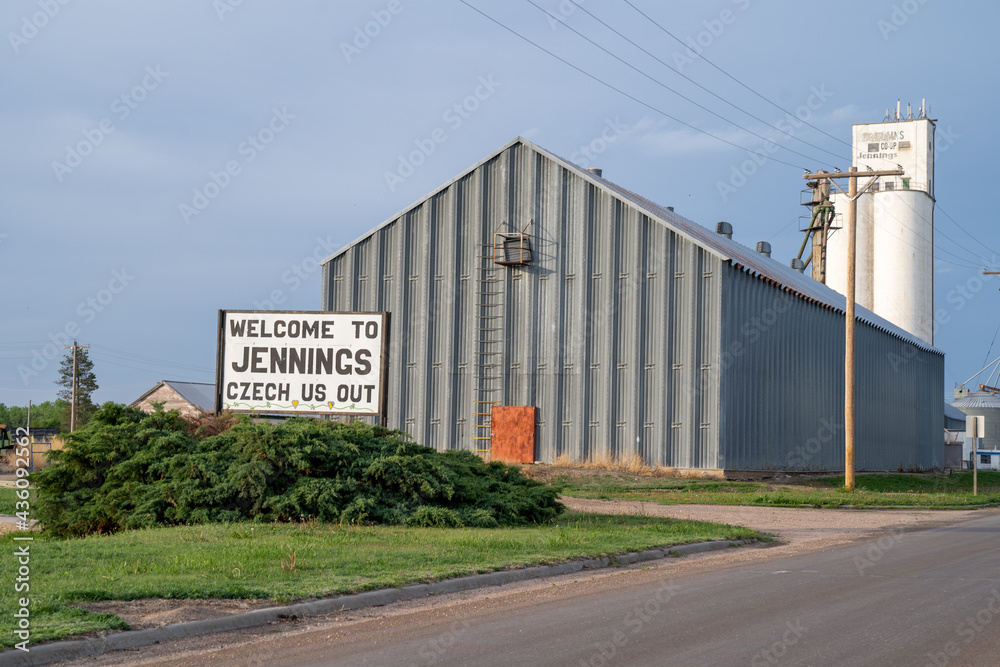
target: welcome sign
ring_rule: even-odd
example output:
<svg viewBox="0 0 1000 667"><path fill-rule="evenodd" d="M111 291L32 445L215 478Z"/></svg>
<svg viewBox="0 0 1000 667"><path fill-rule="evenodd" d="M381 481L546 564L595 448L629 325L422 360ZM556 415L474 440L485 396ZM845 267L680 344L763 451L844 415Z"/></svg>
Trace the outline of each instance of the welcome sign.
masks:
<svg viewBox="0 0 1000 667"><path fill-rule="evenodd" d="M386 368L387 313L341 313L302 311L235 311L219 310L216 394L216 413L226 410L239 412L379 415L383 412Z"/></svg>

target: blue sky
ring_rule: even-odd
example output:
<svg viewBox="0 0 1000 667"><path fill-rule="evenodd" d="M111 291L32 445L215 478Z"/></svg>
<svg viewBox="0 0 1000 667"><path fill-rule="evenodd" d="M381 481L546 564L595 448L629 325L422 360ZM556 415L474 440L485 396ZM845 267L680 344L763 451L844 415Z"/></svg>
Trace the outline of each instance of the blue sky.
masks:
<svg viewBox="0 0 1000 667"><path fill-rule="evenodd" d="M990 114L997 108L995 35L1000 3L937 0L849 1L836 4L719 0L690 3L625 0L357 1L173 0L169 2L9 0L0 7L2 114L0 257L4 304L0 327L0 402L12 405L55 398L58 360L69 337L89 346L100 386L94 400L130 402L162 379L213 382L217 310L246 308L319 309L320 279L316 262L520 135L584 166L600 166L606 177L703 225L729 220L739 242L771 241L775 258L785 263L798 252L802 170L850 166L851 123L882 121L887 106L926 99L938 130L935 294L939 326L935 344L946 352L946 388L965 380L983 366L1000 321L1000 280L981 277L982 269L999 270L1000 231L993 219L988 157L1000 153ZM734 175L766 137L780 147L747 178ZM474 7L566 61L542 51L468 6ZM808 123L792 123L784 111L800 112Z"/></svg>

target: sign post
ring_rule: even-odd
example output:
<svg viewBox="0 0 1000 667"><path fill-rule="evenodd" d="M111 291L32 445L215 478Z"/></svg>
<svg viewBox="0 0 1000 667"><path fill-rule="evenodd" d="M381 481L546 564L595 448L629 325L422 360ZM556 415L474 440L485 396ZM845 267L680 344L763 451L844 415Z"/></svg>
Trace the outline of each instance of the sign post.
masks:
<svg viewBox="0 0 1000 667"><path fill-rule="evenodd" d="M978 495L978 474L978 461L977 438L980 435L985 435L985 416L966 416L966 435L972 438L972 459L971 463L973 471L973 496Z"/></svg>
<svg viewBox="0 0 1000 667"><path fill-rule="evenodd" d="M379 416L384 414L387 346L387 313L340 313L301 311L233 311L219 310L216 396L216 413L226 410L262 414L346 414Z"/></svg>

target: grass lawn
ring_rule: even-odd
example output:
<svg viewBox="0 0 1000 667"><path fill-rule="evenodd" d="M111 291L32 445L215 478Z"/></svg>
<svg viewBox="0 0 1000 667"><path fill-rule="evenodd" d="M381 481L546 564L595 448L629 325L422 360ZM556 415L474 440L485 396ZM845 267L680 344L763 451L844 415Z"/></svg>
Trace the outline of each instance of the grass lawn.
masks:
<svg viewBox="0 0 1000 667"><path fill-rule="evenodd" d="M30 592L0 596L0 615L9 620L16 609L15 597L30 596L32 643L103 629L127 629L116 616L94 614L68 606L76 602L149 598L258 598L283 602L423 582L519 566L548 563L714 539L738 540L758 535L745 528L651 517L564 514L554 525L499 529L444 529L374 526L344 526L313 523L293 524L215 524L121 532L115 535L66 540L46 538L35 533L33 542L15 542L11 533L0 538L0 577L13 588L18 566L13 553L18 546L30 544ZM11 646L19 640L9 632L0 634L2 646Z"/></svg>
<svg viewBox="0 0 1000 667"><path fill-rule="evenodd" d="M854 493L843 490L844 477L800 478L784 478L780 481L719 481L645 476L616 471L590 471L585 475L570 468L563 472L553 468L545 472L547 480L560 487L564 495L583 498L640 500L671 504L693 503L710 504L830 507L882 507L911 506L929 508L949 508L1000 503L1000 472L979 471L978 496L972 496L972 471L948 474L862 474L856 476Z"/></svg>
<svg viewBox="0 0 1000 667"><path fill-rule="evenodd" d="M15 504L17 500L16 493L17 490L13 488L0 488L0 514L13 515L16 513ZM30 495L32 499L35 495L35 492L31 491Z"/></svg>

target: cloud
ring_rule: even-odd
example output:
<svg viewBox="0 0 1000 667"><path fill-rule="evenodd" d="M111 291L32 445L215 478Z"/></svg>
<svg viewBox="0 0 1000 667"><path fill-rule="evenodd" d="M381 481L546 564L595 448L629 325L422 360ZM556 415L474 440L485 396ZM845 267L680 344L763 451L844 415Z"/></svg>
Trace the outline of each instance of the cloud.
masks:
<svg viewBox="0 0 1000 667"><path fill-rule="evenodd" d="M721 153L735 150L735 148L705 133L688 128L678 128L675 122L668 120L655 120L645 117L628 133L627 138L637 149L650 156L659 158L695 155L701 156L707 153ZM725 130L711 129L706 131L718 137L745 147L751 150L762 143L759 139L748 135L741 130Z"/></svg>

